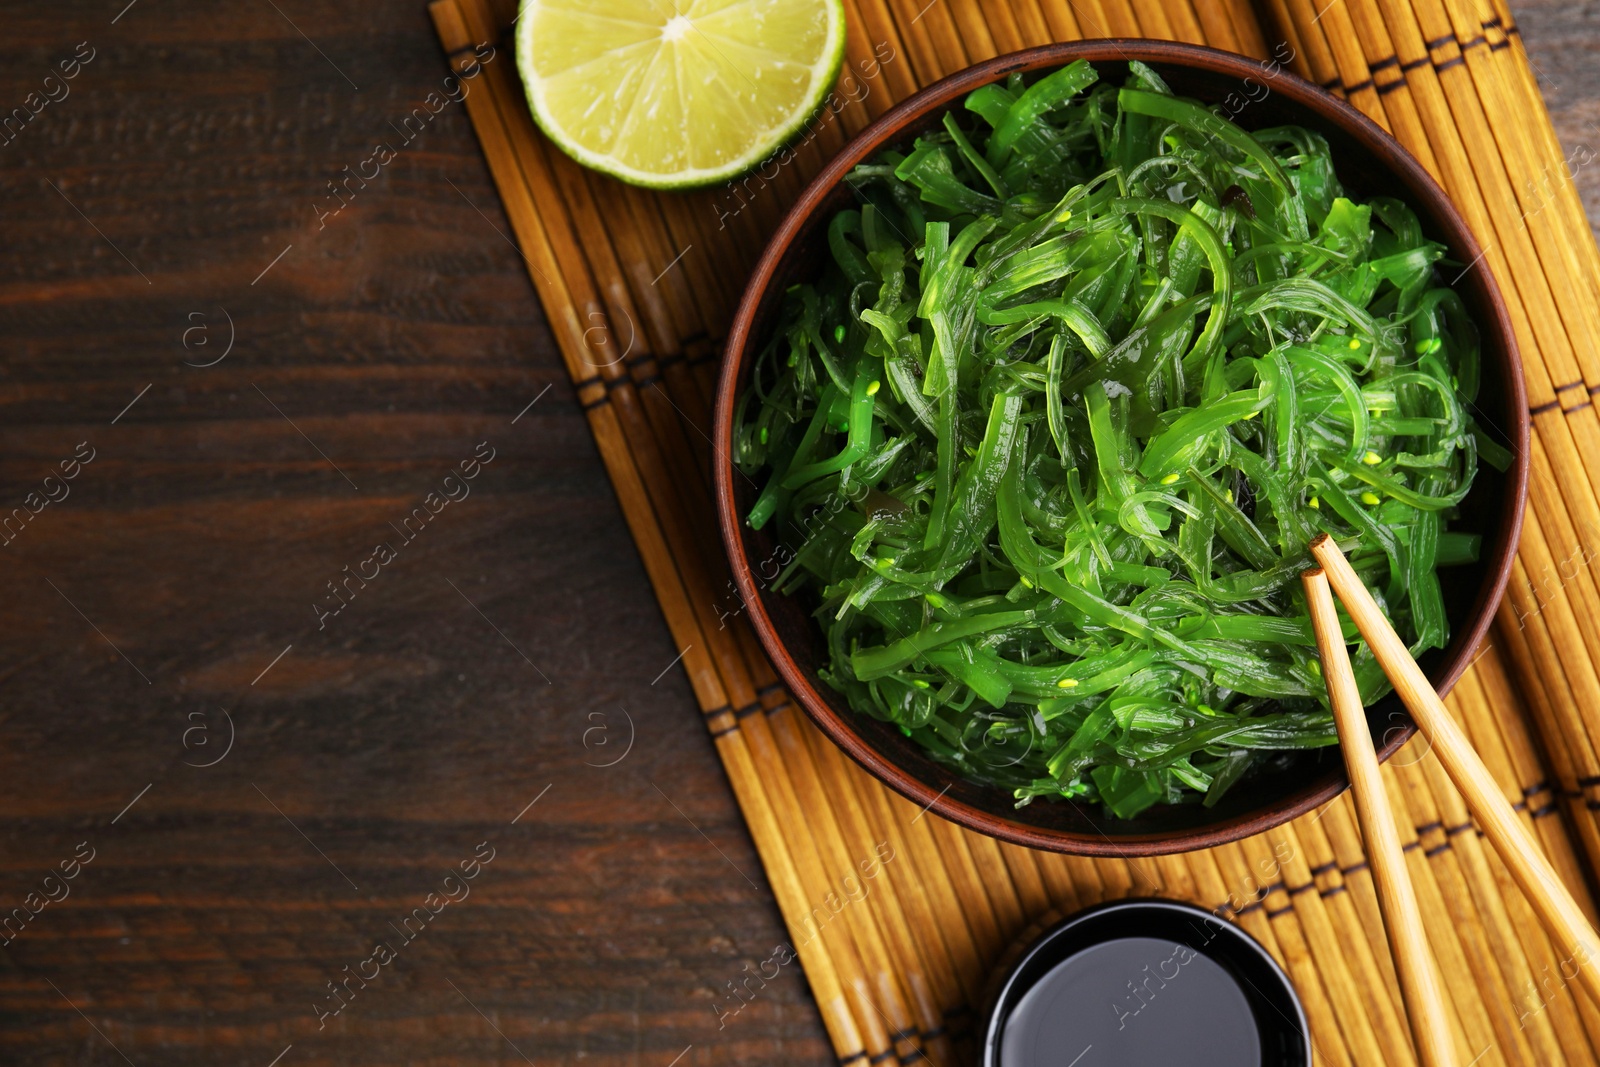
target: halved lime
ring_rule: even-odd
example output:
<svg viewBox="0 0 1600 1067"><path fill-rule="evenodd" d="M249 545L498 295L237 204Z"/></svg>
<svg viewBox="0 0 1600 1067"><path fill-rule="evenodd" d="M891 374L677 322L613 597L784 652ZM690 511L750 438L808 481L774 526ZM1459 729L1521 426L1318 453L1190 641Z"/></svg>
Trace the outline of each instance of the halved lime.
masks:
<svg viewBox="0 0 1600 1067"><path fill-rule="evenodd" d="M841 0L524 0L517 25L516 58L536 122L559 147L581 163L635 184L657 188L679 188L711 184L735 177L764 160L805 125L834 85L843 57L846 26Z"/></svg>

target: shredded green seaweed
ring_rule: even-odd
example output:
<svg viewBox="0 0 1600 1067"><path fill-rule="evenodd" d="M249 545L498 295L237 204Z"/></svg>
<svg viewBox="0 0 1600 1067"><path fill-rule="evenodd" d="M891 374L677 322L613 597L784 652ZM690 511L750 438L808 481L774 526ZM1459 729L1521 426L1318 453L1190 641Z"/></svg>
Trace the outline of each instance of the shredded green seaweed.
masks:
<svg viewBox="0 0 1600 1067"><path fill-rule="evenodd" d="M965 776L1012 790L1020 807L1036 797L1085 798L1126 819L1157 803L1216 802L1234 785L1302 750L1336 743L1299 578L1311 536L1325 530L1337 538L1415 653L1444 645L1450 635L1436 567L1477 558L1478 537L1447 530L1483 459L1503 469L1508 453L1479 431L1467 410L1477 391L1478 335L1460 299L1434 272L1445 251L1398 199L1347 199L1322 136L1293 126L1250 132L1171 91L1138 62L1119 89L1081 60L1028 84L1020 75L970 94L965 124L952 116L906 154L887 152L850 174L861 207L838 213L827 230L832 259L819 281L795 286L736 415L735 463L763 487L747 518L789 546L775 589L814 597L830 655L824 676L858 711L890 722ZM1388 692L1383 671L1350 626L1357 680L1368 703Z"/></svg>

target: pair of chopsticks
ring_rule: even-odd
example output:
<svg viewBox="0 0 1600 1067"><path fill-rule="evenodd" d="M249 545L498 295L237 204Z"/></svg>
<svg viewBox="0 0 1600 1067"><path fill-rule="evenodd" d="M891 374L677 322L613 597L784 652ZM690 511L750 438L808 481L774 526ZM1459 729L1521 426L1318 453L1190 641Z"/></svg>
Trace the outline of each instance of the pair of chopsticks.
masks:
<svg viewBox="0 0 1600 1067"><path fill-rule="evenodd" d="M1443 986L1435 960L1429 952L1421 918L1380 773L1363 704L1357 688L1330 588L1339 598L1482 829L1554 939L1565 963L1577 963L1580 983L1600 1005L1600 940L1580 909L1369 592L1331 537L1321 533L1309 545L1319 565L1302 575L1331 704L1354 797L1361 830L1417 1051L1423 1067L1451 1067L1459 1063L1445 1008Z"/></svg>

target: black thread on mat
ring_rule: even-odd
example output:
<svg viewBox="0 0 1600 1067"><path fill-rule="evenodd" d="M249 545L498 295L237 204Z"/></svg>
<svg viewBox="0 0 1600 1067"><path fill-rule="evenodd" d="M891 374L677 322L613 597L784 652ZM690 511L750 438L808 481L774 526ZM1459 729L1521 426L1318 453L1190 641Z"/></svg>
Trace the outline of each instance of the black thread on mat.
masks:
<svg viewBox="0 0 1600 1067"><path fill-rule="evenodd" d="M702 713L712 737L716 739L738 730L737 721L731 722L719 729L713 724L715 719L722 715L732 713L731 705L725 704Z"/></svg>
<svg viewBox="0 0 1600 1067"><path fill-rule="evenodd" d="M1555 400L1529 409L1531 415L1539 415L1559 408L1559 401Z"/></svg>
<svg viewBox="0 0 1600 1067"><path fill-rule="evenodd" d="M632 386L641 391L647 385L657 380L660 375L654 375L637 382L629 376L621 376L610 378L594 375L574 384L575 391L598 385L602 387L605 391L598 399L581 404L581 409L587 411L609 401L611 393L626 386ZM646 354L645 359L651 358ZM630 367L635 365L630 362Z"/></svg>

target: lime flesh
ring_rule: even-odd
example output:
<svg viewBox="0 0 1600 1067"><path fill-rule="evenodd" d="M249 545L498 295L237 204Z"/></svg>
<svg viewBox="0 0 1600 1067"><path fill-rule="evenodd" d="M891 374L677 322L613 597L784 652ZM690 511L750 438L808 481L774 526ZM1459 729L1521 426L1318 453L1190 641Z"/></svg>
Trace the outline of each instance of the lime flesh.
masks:
<svg viewBox="0 0 1600 1067"><path fill-rule="evenodd" d="M845 22L841 0L525 0L516 26L517 61L535 119L555 144L581 163L635 184L659 188L683 188L725 181L757 165L801 129L825 99L838 74L844 52Z"/></svg>

